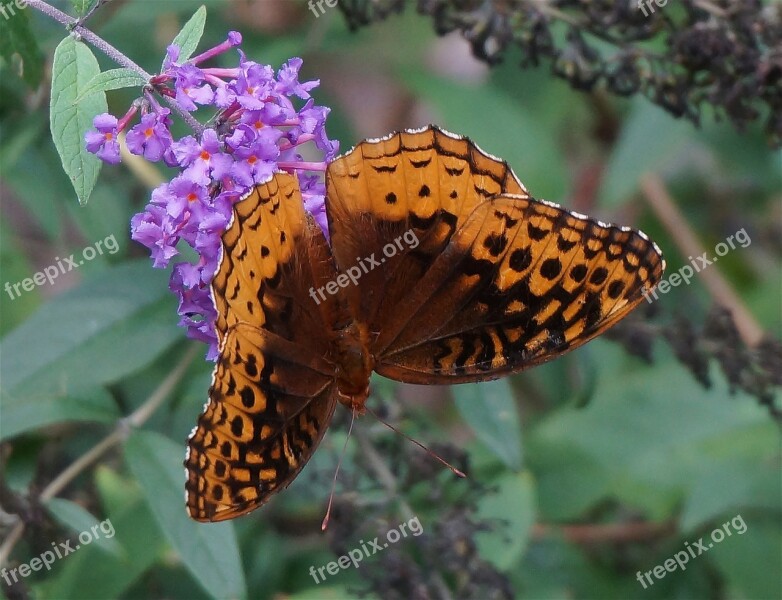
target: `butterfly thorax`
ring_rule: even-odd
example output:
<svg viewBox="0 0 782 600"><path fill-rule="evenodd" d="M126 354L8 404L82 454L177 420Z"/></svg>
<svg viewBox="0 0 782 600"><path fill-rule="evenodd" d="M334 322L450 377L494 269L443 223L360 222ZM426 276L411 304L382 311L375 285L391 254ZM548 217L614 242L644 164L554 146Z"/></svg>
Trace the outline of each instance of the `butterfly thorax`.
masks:
<svg viewBox="0 0 782 600"><path fill-rule="evenodd" d="M335 331L335 337L333 341L333 351L337 369L336 378L340 403L360 414L364 413L364 404L368 396L370 375L374 368L375 361L368 348L368 334L366 328L351 320L348 325Z"/></svg>

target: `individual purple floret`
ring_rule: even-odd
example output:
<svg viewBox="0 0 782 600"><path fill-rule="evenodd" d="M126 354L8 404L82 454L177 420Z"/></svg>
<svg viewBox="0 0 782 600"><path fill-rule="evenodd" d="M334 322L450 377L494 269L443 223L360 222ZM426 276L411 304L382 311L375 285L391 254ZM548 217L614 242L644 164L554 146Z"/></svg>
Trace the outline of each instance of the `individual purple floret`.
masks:
<svg viewBox="0 0 782 600"><path fill-rule="evenodd" d="M107 113L103 113L94 117L93 124L96 130L85 133L86 149L90 152L96 154L102 161L112 164L116 164L120 162L120 147L117 139L118 133L118 119L112 115Z"/></svg>
<svg viewBox="0 0 782 600"><path fill-rule="evenodd" d="M126 142L129 150L134 154L144 156L148 161L156 162L162 159L165 152L171 147L173 140L169 129L171 124L170 111L166 109L161 109L157 112L148 113L142 116L140 122L131 128L126 137Z"/></svg>

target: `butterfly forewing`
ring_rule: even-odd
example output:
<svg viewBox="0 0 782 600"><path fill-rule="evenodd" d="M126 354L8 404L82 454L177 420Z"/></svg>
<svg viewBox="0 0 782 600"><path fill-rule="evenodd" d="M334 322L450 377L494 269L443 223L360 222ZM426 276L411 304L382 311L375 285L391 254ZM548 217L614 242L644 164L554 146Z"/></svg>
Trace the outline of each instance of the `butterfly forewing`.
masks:
<svg viewBox="0 0 782 600"><path fill-rule="evenodd" d="M316 305L307 292L335 278L329 249L321 230L304 212L298 184L294 177L280 172L235 205L232 223L224 234L221 263L213 281L220 354L209 393L209 400L188 443L186 497L189 514L197 520L214 521L235 517L260 506L295 477L313 453L330 421L336 401L333 363L328 359L330 325L337 317L333 298Z"/></svg>
<svg viewBox="0 0 782 600"><path fill-rule="evenodd" d="M500 193L526 194L524 188L505 163L483 153L467 140L432 127L421 130L397 133L380 140L363 142L344 156L331 163L327 171L327 211L334 255L338 268L344 271L357 264L364 264L358 286L347 288L356 320L369 324L370 331L382 333L409 308L408 295L457 230L477 206L488 198Z"/></svg>
<svg viewBox="0 0 782 600"><path fill-rule="evenodd" d="M378 359L377 371L387 377L413 383L453 383L491 379L545 362L594 338L629 313L660 278L664 264L654 245L637 231L599 223L529 197L497 196L476 209L422 279L409 300L416 308Z"/></svg>

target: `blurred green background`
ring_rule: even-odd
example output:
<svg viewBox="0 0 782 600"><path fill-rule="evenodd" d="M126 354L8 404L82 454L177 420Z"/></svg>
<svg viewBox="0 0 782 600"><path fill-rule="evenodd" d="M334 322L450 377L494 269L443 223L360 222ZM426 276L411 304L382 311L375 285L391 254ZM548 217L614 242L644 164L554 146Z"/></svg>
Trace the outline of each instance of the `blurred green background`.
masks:
<svg viewBox="0 0 782 600"><path fill-rule="evenodd" d="M29 90L6 63L0 73L0 283L18 282L62 258L113 235L120 248L16 299L0 292L1 537L10 549L19 504L28 524L5 567L15 567L108 518L117 534L89 546L3 589L7 598L349 598L364 590L372 597L463 598L782 598L782 522L779 426L756 398L730 387L714 360L708 366L711 388L702 386L661 337L654 339L651 363L630 355L619 343L601 338L554 362L498 382L445 388L402 386L375 376L370 403L396 426L468 470L468 480L460 480L368 415L356 423L339 478L330 529L320 533L333 473L346 436L347 414L340 414L315 457L292 486L260 510L228 524L204 525L187 520L183 498L185 441L206 399L211 373L202 345L184 339L165 272L153 270L145 249L129 240L129 218L146 204L150 189L138 174L123 167L104 168L89 204L80 207L48 135L48 69L40 89ZM676 120L641 98L622 100L574 91L543 68L520 71L513 53L492 70L471 57L467 43L457 35L436 38L430 22L411 11L352 34L335 8L316 18L303 1L207 2L208 16L202 49L221 42L229 29L241 30L249 57L276 67L293 55L304 58L303 79L320 79L315 102L332 108L326 129L345 151L361 139L430 123L469 137L485 150L508 161L532 194L598 218L642 228L663 248L671 274L688 262L639 190L642 173L659 173L705 250L744 227L753 243L732 251L715 266L764 330L779 340L781 328L782 162L756 128L740 133L706 115L702 129ZM151 73L158 69L168 43L202 1L114 2L88 24ZM713 302L698 276L633 315L635 326L658 331L682 318L698 329ZM406 539L319 584L308 573L411 518L418 517L424 534ZM747 527L645 589L635 578L740 515ZM48 65L63 28L30 10L28 16ZM38 501L40 491L87 452L95 459L50 500ZM164 393L162 405L139 428L122 420L154 395ZM136 95L126 90L109 93L110 112L121 116ZM98 54L102 69L116 66Z"/></svg>

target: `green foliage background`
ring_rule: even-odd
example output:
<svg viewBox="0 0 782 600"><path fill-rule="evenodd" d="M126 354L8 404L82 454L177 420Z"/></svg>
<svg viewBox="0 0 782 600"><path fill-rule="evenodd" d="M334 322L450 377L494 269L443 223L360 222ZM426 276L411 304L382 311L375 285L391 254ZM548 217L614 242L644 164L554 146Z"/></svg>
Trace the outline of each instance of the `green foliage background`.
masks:
<svg viewBox="0 0 782 600"><path fill-rule="evenodd" d="M465 517L492 526L463 542L477 544L476 560L506 577L514 596L528 598L778 598L782 593L782 522L779 427L753 396L731 391L720 370L711 364L712 388L704 389L661 340L655 342L651 364L632 356L614 341L599 339L555 362L499 382L454 387L449 391L406 387L375 378L373 401L387 408L396 426L424 442L464 450L470 482L436 470L430 482L444 493L431 494L428 482L405 483L403 458L419 450L389 451L389 471L401 481L394 495L366 473L365 454L351 440L336 497L367 517L360 534L341 536L338 513L330 533L319 534L331 478L346 433L343 414L302 476L266 507L234 522L206 526L187 520L183 500L185 440L206 398L212 367L176 325L175 299L167 290L167 273L153 270L144 249L129 240L129 219L146 204L149 189L135 171L104 167L89 202L81 207L52 144L47 111L51 72L33 59L20 79L14 60L0 60L0 263L2 284L18 281L113 234L120 251L95 258L67 276L13 299L0 289L0 440L3 449L0 536L7 540L18 505L28 526L11 554L12 567L109 517L116 531L113 543L93 544L4 590L8 598L344 598L370 587L374 596L397 597L394 588L377 586L377 571L395 568L380 554L317 585L307 571L336 559L335 547L353 548L406 520L403 506L413 509L427 536L462 526ZM687 262L639 194L639 177L648 171L662 174L687 221L707 249L745 226L753 244L733 251L716 265L766 331L779 338L782 163L757 129L741 132L707 118L701 130L673 119L641 98L623 101L574 92L544 69L519 71L512 55L491 71L471 61L460 37L436 39L426 21L410 13L350 34L336 9L315 18L304 3L263 1L254 4L210 1L202 49L223 40L229 28L241 30L249 57L276 67L294 54L304 57L304 79L320 78L315 100L332 108L327 131L347 149L362 138L432 122L469 137L490 153L505 158L532 193L597 217L641 226L664 249L671 274ZM150 72L157 70L168 42L202 2L135 0L104 9L88 25ZM645 590L635 577L740 514L748 527ZM675 288L637 318L651 324L670 322L676 314L701 324L711 302L697 275L691 286ZM38 502L41 489L108 435L117 441L49 502ZM23 14L48 65L64 30L28 9ZM396 436L367 416L356 423L382 454ZM170 382L163 405L139 427L126 419ZM455 597L469 597L456 562L438 573ZM109 111L123 115L134 93L124 90L109 93ZM398 546L411 561L428 565L414 537ZM96 52L102 70L117 67ZM451 503L466 507L453 517Z"/></svg>

